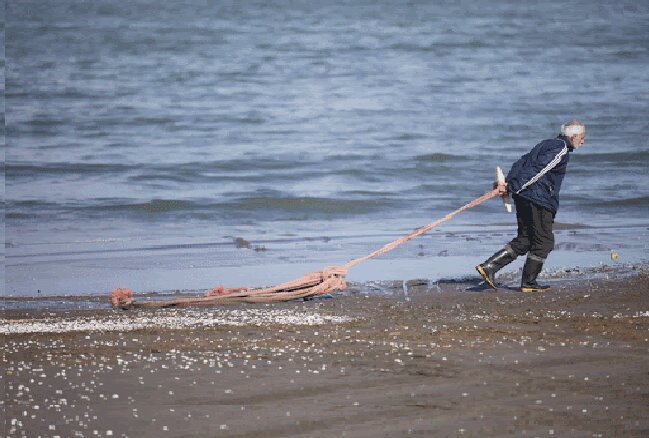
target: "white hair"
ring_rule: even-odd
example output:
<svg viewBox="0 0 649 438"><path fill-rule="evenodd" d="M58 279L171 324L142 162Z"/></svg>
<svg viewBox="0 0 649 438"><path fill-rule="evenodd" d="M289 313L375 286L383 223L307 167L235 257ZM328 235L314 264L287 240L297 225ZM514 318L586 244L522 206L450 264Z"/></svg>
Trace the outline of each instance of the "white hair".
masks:
<svg viewBox="0 0 649 438"><path fill-rule="evenodd" d="M561 125L561 134L569 138L574 136L581 135L585 133L585 126L582 122L575 120L571 120Z"/></svg>

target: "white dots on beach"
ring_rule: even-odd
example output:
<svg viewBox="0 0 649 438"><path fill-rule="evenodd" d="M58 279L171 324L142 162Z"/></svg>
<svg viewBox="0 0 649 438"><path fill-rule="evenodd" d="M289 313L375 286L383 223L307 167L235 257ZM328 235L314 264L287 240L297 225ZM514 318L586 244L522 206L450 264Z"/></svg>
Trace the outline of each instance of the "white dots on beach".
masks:
<svg viewBox="0 0 649 438"><path fill-rule="evenodd" d="M55 333L93 331L117 331L121 332L151 328L179 328L233 326L242 326L246 325L261 326L272 324L300 325L311 326L327 324L338 324L353 321L352 317L329 315L315 311L305 312L301 309L250 309L218 309L213 312L207 313L192 309L185 309L181 312L177 309L171 310L167 309L150 314L123 314L100 318L71 317L67 318L47 318L27 320L12 320L0 319L0 333L6 334L21 333ZM84 337L89 340L90 336ZM172 354L177 352L173 349Z"/></svg>

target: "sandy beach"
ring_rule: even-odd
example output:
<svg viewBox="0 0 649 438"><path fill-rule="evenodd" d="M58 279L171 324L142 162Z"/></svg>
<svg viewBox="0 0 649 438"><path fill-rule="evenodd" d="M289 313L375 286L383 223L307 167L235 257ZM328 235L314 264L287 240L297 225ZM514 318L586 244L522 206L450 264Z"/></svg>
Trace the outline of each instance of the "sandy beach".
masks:
<svg viewBox="0 0 649 438"><path fill-rule="evenodd" d="M640 437L649 435L649 270L641 264L629 276L558 283L550 293L529 295L506 289L494 293L473 287L472 280L431 283L423 281L395 282L390 293L373 294L361 288L323 300L210 308L148 311L78 310L6 310L2 324L4 338L3 369L5 437L105 437L167 437L296 437L507 436Z"/></svg>

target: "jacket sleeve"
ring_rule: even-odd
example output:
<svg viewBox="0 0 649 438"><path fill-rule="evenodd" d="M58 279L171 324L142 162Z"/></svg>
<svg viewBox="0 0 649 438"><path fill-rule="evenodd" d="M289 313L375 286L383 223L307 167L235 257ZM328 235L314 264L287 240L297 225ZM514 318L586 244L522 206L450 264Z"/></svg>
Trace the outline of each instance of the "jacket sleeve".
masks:
<svg viewBox="0 0 649 438"><path fill-rule="evenodd" d="M567 156L569 149L562 140L561 142L553 143L544 147L540 147L537 151L533 151L523 157L513 165L507 180L510 192L518 194L539 180L544 175L558 165ZM509 179L511 175L511 182Z"/></svg>

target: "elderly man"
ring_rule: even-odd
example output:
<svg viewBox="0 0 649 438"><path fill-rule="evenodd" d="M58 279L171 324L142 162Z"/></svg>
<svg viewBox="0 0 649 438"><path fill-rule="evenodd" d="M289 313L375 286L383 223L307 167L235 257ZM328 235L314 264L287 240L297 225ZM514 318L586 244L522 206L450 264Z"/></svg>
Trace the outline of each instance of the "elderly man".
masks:
<svg viewBox="0 0 649 438"><path fill-rule="evenodd" d="M527 293L544 291L550 288L538 284L536 280L548 255L554 247L554 238L552 227L559 204L559 193L571 152L581 146L584 142L586 129L584 123L574 120L561 125L561 134L553 139L544 140L513 164L506 178L506 183L497 187L503 195L509 191L515 202L518 227L517 236L483 263L475 268L489 286L497 290L494 274L520 256L527 253L527 258L522 272L521 291Z"/></svg>

